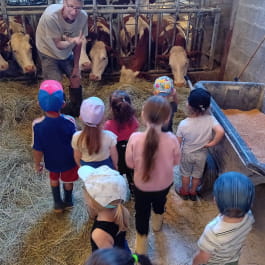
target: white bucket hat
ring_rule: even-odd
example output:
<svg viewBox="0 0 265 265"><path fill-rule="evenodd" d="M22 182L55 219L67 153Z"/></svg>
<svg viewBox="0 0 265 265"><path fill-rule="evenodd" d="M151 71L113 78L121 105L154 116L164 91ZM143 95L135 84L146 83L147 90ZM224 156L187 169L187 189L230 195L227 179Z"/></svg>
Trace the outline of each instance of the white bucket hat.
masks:
<svg viewBox="0 0 265 265"><path fill-rule="evenodd" d="M102 206L108 208L114 208L109 204L116 200L126 201L128 197L129 193L128 184L124 177L120 175L118 171L113 170L107 166L103 166L96 168L86 165L79 168L78 173L79 177L83 180L86 190L92 198Z"/></svg>

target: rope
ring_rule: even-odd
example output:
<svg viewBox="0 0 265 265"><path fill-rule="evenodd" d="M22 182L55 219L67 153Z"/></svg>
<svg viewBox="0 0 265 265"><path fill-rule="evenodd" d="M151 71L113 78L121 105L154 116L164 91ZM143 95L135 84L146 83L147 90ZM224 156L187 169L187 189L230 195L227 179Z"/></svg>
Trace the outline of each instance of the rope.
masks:
<svg viewBox="0 0 265 265"><path fill-rule="evenodd" d="M256 49L252 55L249 59L247 63L238 76L238 77L235 78L235 81L238 81L239 80L241 76L244 72L252 60L253 58L256 54L259 49L265 40L265 35L262 40L259 44Z"/></svg>

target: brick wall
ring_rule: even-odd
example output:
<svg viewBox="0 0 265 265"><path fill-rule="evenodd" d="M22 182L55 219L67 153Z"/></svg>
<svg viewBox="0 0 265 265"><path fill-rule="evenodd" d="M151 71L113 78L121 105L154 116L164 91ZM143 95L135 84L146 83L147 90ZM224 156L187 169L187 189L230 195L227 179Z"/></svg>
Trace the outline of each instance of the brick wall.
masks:
<svg viewBox="0 0 265 265"><path fill-rule="evenodd" d="M234 22L231 26L232 32L232 37L229 51L225 71L225 76L224 80L232 80L236 77L238 77L255 51L258 46L265 37L265 0L254 0L250 1L246 0L238 0L238 4L234 6L233 11L235 15L234 18ZM265 53L265 40L243 73L240 78L241 81L258 82L265 82L265 63L264 59Z"/></svg>

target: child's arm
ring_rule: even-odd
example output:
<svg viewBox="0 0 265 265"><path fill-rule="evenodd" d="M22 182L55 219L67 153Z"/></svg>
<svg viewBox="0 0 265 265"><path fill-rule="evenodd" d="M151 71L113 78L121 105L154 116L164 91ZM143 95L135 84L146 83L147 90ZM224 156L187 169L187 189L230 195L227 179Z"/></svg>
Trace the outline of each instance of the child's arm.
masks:
<svg viewBox="0 0 265 265"><path fill-rule="evenodd" d="M41 172L43 169L43 164L41 163L42 161L43 156L43 152L33 149L33 157L35 170L38 172Z"/></svg>
<svg viewBox="0 0 265 265"><path fill-rule="evenodd" d="M197 265L206 264L210 258L210 254L202 250L199 250L196 254L193 259L192 265Z"/></svg>
<svg viewBox="0 0 265 265"><path fill-rule="evenodd" d="M106 232L101 229L97 228L92 232L91 238L92 236L93 241L94 241L98 248L113 248L114 244L114 241L112 237Z"/></svg>
<svg viewBox="0 0 265 265"><path fill-rule="evenodd" d="M118 154L116 146L117 145L113 146L110 148L110 155L113 163L114 169L118 170Z"/></svg>
<svg viewBox="0 0 265 265"><path fill-rule="evenodd" d="M205 147L212 147L216 145L220 142L224 135L224 130L222 126L218 124L219 125L217 125L213 127L213 131L215 132L214 138L207 144L206 143Z"/></svg>
<svg viewBox="0 0 265 265"><path fill-rule="evenodd" d="M75 149L74 150L74 159L77 166L80 167L81 166L80 162L82 154L81 152Z"/></svg>

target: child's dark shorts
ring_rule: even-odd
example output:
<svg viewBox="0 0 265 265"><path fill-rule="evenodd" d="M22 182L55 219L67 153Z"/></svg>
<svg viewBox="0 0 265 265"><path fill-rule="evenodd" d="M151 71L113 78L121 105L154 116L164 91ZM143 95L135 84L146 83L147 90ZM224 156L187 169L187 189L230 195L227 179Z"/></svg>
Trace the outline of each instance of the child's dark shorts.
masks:
<svg viewBox="0 0 265 265"><path fill-rule="evenodd" d="M69 170L61 172L50 172L50 175L49 173L50 180L57 181L61 179L61 181L66 182L73 182L77 180L78 180L78 175L77 170L78 172L78 168L76 165L75 167Z"/></svg>

